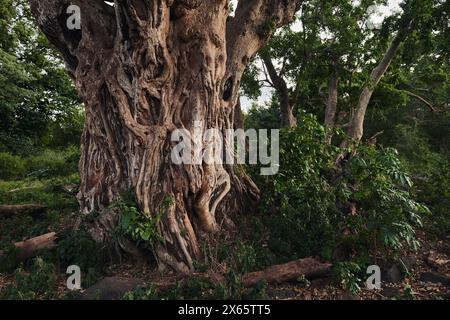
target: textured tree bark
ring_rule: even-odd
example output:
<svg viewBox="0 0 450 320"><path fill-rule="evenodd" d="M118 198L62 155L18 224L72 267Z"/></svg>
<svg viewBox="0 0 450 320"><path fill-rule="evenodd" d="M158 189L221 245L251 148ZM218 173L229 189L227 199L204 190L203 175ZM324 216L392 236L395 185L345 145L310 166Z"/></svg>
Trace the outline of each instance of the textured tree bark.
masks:
<svg viewBox="0 0 450 320"><path fill-rule="evenodd" d="M273 63L270 57L263 55L262 58L267 69L267 71L272 82L274 87L278 93L280 98L281 124L282 127L287 127L292 128L297 126L297 120L294 114L294 104L291 99L289 89L286 82L282 76L277 72Z"/></svg>
<svg viewBox="0 0 450 320"><path fill-rule="evenodd" d="M220 164L176 165L171 162L171 133L177 129L184 129L193 134L197 120L202 129L216 128L222 131L233 128L234 124L241 76L248 62L266 42L276 28L291 21L302 1L277 1L261 0L239 1L235 17L229 17L229 0L133 0L115 1L113 6L106 5L104 1L30 0L32 10L42 30L61 52L86 107L86 121L82 141L82 156L80 164L81 184L78 196L82 212L100 211L119 198L124 191L133 190L141 211L150 218L157 214L164 199L170 196L172 203L159 222L158 231L166 241L155 245L154 251L160 267L169 267L181 273L191 273L195 260L201 257L200 243L206 235L220 231L223 222L246 209L246 204L258 199L259 190L240 168ZM67 29L65 12L69 3L81 7L81 30L73 31ZM99 241L104 241L118 220L117 216L103 219L105 223L97 223L94 232ZM227 223L230 229L234 223Z"/></svg>
<svg viewBox="0 0 450 320"><path fill-rule="evenodd" d="M338 91L339 79L337 75L333 75L330 80L328 88L328 96L326 108L325 113L325 119L324 123L328 128L333 129L335 128L336 116L337 107L338 99ZM331 144L332 137L333 137L332 133L328 133L326 140L326 143Z"/></svg>

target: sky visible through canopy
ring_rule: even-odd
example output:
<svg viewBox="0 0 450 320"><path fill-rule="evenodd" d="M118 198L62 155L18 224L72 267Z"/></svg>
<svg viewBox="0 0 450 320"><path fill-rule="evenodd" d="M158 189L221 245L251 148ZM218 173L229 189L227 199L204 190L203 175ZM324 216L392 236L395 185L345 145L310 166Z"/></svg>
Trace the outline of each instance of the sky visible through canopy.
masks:
<svg viewBox="0 0 450 320"><path fill-rule="evenodd" d="M372 22L375 24L381 24L385 18L393 14L397 13L400 9L400 5L402 2L402 0L388 0L386 5L380 6L377 8L377 12L374 13L372 17ZM264 105L270 101L272 94L273 90L267 87L263 87L261 91L261 95L258 100L252 100L245 96L241 96L241 104L244 111L248 111L252 105L252 103L256 103L260 105ZM295 31L301 31L301 25L298 20L290 27ZM233 8L236 8L238 0L232 0ZM355 0L355 5L358 5L359 1Z"/></svg>

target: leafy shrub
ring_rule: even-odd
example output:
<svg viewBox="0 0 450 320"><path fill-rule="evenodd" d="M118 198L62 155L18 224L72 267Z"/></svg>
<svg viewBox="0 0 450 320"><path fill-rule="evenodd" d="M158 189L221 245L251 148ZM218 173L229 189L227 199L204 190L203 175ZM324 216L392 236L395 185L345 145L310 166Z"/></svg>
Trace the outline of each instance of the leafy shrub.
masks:
<svg viewBox="0 0 450 320"><path fill-rule="evenodd" d="M355 259L358 255L362 262L375 252L387 257L394 256L405 247L417 248L418 244L415 235L416 228L422 226L422 218L430 212L424 205L413 200L412 181L406 172L395 149L360 146L354 156L344 162L340 170L334 169L334 159L341 150L325 143L326 131L312 116L305 115L298 128L281 130L280 145L280 170L278 175L267 177L256 177L263 192L262 199L262 210L265 214L265 222L268 227L268 245L281 261L319 254L330 260L335 247L342 244L347 250L347 258Z"/></svg>
<svg viewBox="0 0 450 320"><path fill-rule="evenodd" d="M87 287L95 282L103 273L107 258L106 250L98 245L85 230L78 230L80 231L67 233L60 236L57 247L56 252L62 268L65 270L68 266L73 265L79 266L83 274L82 281L83 281L82 286Z"/></svg>
<svg viewBox="0 0 450 320"><path fill-rule="evenodd" d="M450 234L450 165L448 161L443 155L433 152L426 148L422 148L416 159L409 159L405 160L412 174L412 179L414 183L413 189L415 197L421 202L426 204L430 209L432 214L428 216L425 222L430 235L434 235L438 237L442 237Z"/></svg>
<svg viewBox="0 0 450 320"><path fill-rule="evenodd" d="M124 234L130 235L133 239L139 243L143 242L151 247L156 241L164 241L164 239L159 232L157 226L160 220L168 208L172 203L172 199L168 197L165 197L161 204L158 212L156 212L155 216L150 217L139 210L133 200L126 199L123 201L119 201L112 205L112 207L118 207L121 211L120 226L120 231Z"/></svg>
<svg viewBox="0 0 450 320"><path fill-rule="evenodd" d="M360 291L361 287L360 286L361 281L362 281L360 277L362 273L363 268L357 263L353 262L343 262L335 265L333 269L334 277L335 279L342 288L349 291L354 294Z"/></svg>
<svg viewBox="0 0 450 320"><path fill-rule="evenodd" d="M378 149L371 147L360 147L357 155L348 162L344 170L344 174L336 187L339 191L340 201L355 203L356 212L347 217L345 229L352 230L345 241L353 242L360 251L364 248L380 251L386 255L394 254L406 246L417 250L419 244L415 236L415 229L422 226L423 215L429 214L428 208L422 204L413 200L411 192L412 181L402 165L396 150L391 148L383 149Z"/></svg>
<svg viewBox="0 0 450 320"><path fill-rule="evenodd" d="M77 172L77 165L79 157L79 152L78 148L72 147L64 151L52 150L45 150L36 156L32 156L26 159L26 166L28 174L33 177L40 178L56 177L67 176Z"/></svg>
<svg viewBox="0 0 450 320"><path fill-rule="evenodd" d="M57 274L54 264L46 263L42 258L38 257L34 259L34 260L28 273L22 268L18 268L15 273L16 283L13 285L9 285L0 291L0 299L24 300L47 299L55 298L57 294Z"/></svg>
<svg viewBox="0 0 450 320"><path fill-rule="evenodd" d="M335 232L333 225L335 214L335 197L332 187L327 179L327 172L331 169L337 149L319 141L324 141L326 137L326 130L319 124L313 116L305 115L299 127L294 129L282 129L280 137L280 170L277 175L263 178L255 176L263 193L262 198L262 209L266 216L266 223L270 232L269 239L269 248L283 260L288 260L314 254L320 253L331 233Z"/></svg>
<svg viewBox="0 0 450 320"><path fill-rule="evenodd" d="M12 155L9 153L4 152L0 154L0 179L7 180L13 180L22 178L25 174L25 168L24 161L20 157Z"/></svg>
<svg viewBox="0 0 450 320"><path fill-rule="evenodd" d="M153 285L151 285L147 287L139 287L135 289L124 294L123 298L121 299L126 300L159 300L158 289Z"/></svg>
<svg viewBox="0 0 450 320"><path fill-rule="evenodd" d="M16 134L6 131L7 132L0 130L0 152L10 152L16 155L24 155L34 150L33 142L30 138L20 134Z"/></svg>
<svg viewBox="0 0 450 320"><path fill-rule="evenodd" d="M243 274L253 271L256 265L256 253L254 247L250 245L245 244L239 241L237 244L234 255L235 262L237 271Z"/></svg>

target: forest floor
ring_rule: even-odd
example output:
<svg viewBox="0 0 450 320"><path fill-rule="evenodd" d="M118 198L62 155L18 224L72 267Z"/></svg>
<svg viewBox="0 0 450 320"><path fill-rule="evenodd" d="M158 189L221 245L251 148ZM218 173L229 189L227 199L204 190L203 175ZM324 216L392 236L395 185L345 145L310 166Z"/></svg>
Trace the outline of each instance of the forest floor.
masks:
<svg viewBox="0 0 450 320"><path fill-rule="evenodd" d="M296 284L274 286L269 289L269 296L274 299L286 299L319 300L329 299L336 300L371 300L402 299L411 300L416 299L420 300L443 299L447 300L450 299L450 236L447 239L431 242L422 241L422 248L417 252L408 254L405 258L405 262L408 266L408 274L402 274L395 265L386 271L390 279L382 280L382 286L380 290L368 290L363 286L360 292L356 293L352 293L333 284L333 279L331 278L313 280L305 286L294 285Z"/></svg>
<svg viewBox="0 0 450 320"><path fill-rule="evenodd" d="M408 253L404 260L408 267L407 275L394 265L387 271L389 279L382 279L382 288L378 290L368 290L363 287L356 293L352 293L335 283L332 276L295 283L288 283L269 285L266 290L267 298L277 300L399 300L450 300L450 236L443 240L428 242L422 241L422 248L417 252ZM125 264L114 265L109 268L108 277L116 277L122 279L140 279L148 284L152 283L164 287L177 281L174 276L165 276L157 274L152 267L146 264Z"/></svg>
<svg viewBox="0 0 450 320"><path fill-rule="evenodd" d="M331 299L335 300L386 299L405 299L409 300L450 299L450 236L439 240L430 240L422 232L420 239L422 244L419 251L405 253L403 259L407 272L401 271L406 269L395 265L386 266L382 271L382 288L378 290L369 290L362 288L358 293L352 293L333 281L332 277L308 280L295 283L287 283L268 286L265 291L266 297L270 299L297 300L318 300ZM61 182L52 180L38 183L0 183L0 204L13 204L35 202L48 205L49 211L44 219L35 221L29 217L20 217L1 219L0 224L0 243L19 241L51 231L59 233L71 228L77 219L75 197L70 188L61 188L56 186ZM156 271L153 263L123 261L121 264L115 264L107 266L104 272L88 286L106 291L110 290L123 293L132 289L137 286L147 286L154 283L158 287L167 287L176 283L179 279L172 275L164 275ZM27 274L33 271L27 271L27 264L14 271L0 272L0 298L2 290L17 285L17 271ZM67 275L61 270L56 281L57 288L55 295L50 295L52 299L67 298L66 279ZM86 289L87 293L92 293L93 289ZM42 298L39 294L31 298Z"/></svg>

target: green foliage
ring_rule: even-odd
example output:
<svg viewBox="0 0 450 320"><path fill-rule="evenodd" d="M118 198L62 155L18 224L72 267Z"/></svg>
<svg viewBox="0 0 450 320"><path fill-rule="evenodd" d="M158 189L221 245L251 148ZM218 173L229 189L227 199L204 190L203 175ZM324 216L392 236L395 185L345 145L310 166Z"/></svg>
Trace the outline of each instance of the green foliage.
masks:
<svg viewBox="0 0 450 320"><path fill-rule="evenodd" d="M161 300L158 295L158 291L156 287L154 285L150 285L150 286L144 288L140 287L137 288L124 294L123 299L124 300Z"/></svg>
<svg viewBox="0 0 450 320"><path fill-rule="evenodd" d="M362 270L361 266L354 262L343 262L338 264L334 266L333 271L335 280L340 284L343 289L348 290L353 294L357 293L361 290L361 286L360 288Z"/></svg>
<svg viewBox="0 0 450 320"><path fill-rule="evenodd" d="M11 155L11 154L4 152L0 154L0 179L5 180L14 180L22 178L25 174L25 166L24 162L21 157Z"/></svg>
<svg viewBox="0 0 450 320"><path fill-rule="evenodd" d="M282 130L280 138L280 170L277 175L263 178L254 176L263 191L261 205L267 216L266 222L270 231L269 248L284 260L288 260L319 253L326 244L327 236L333 232L334 210L335 197L332 191L332 187L327 180L325 172L331 168L333 158L336 153L336 148L320 142L325 140L326 130L318 124L314 117L307 115L302 118L302 123L298 128L290 130Z"/></svg>
<svg viewBox="0 0 450 320"><path fill-rule="evenodd" d="M29 271L26 271L22 268L18 268L15 273L16 284L12 285L8 285L0 291L0 299L23 300L50 299L57 297L57 280L58 278L55 267L52 263L47 263L41 258L39 257L34 259Z"/></svg>
<svg viewBox="0 0 450 320"><path fill-rule="evenodd" d="M79 148L71 147L63 152L56 150L51 150L47 149L35 156L30 157L26 159L26 165L29 176L40 178L58 177L70 175L77 172L78 166L78 162L80 155Z"/></svg>
<svg viewBox="0 0 450 320"><path fill-rule="evenodd" d="M269 249L282 261L313 255L321 255L331 260L333 250L338 244L345 247L349 253L353 252L353 259L359 256L363 260L374 253L387 257L394 256L405 248L417 249L416 229L422 227L422 218L430 213L427 207L413 199L412 182L395 149L360 146L355 155L345 162L339 171L334 170L334 159L341 150L325 143L326 131L311 115L304 115L298 128L282 130L280 140L280 170L277 175L268 177L254 176L263 192L261 209L265 214L262 219L267 226Z"/></svg>
<svg viewBox="0 0 450 320"><path fill-rule="evenodd" d="M245 71L242 77L242 84L241 89L245 94L248 97L253 99L257 99L261 94L261 89L260 84L258 80L258 76L259 70L254 64L250 64Z"/></svg>
<svg viewBox="0 0 450 320"><path fill-rule="evenodd" d="M414 159L405 160L412 174L412 178L414 181L414 186L413 190L416 198L421 202L426 204L431 209L431 214L426 217L425 225L431 236L439 238L444 237L450 233L450 166L448 160L441 154L430 150L426 148L417 147L418 153Z"/></svg>
<svg viewBox="0 0 450 320"><path fill-rule="evenodd" d="M80 155L79 147L70 147L64 150L55 150L45 149L35 155L30 155L26 157L16 156L6 152L0 153L0 180L18 180L27 177L42 179L49 178L65 177L78 172L78 163Z"/></svg>
<svg viewBox="0 0 450 320"><path fill-rule="evenodd" d="M253 104L251 108L245 116L245 127L253 129L274 129L279 128L279 108L276 104L272 103L270 106L266 107L258 106L257 104Z"/></svg>
<svg viewBox="0 0 450 320"><path fill-rule="evenodd" d="M254 248L250 245L245 244L239 241L236 246L235 251L234 257L234 261L236 265L236 270L242 274L250 272L254 270L256 266L256 253Z"/></svg>
<svg viewBox="0 0 450 320"><path fill-rule="evenodd" d="M351 216L347 219L347 229L358 231L355 235L351 235L346 240L354 243L358 246L383 251L386 255L391 251L397 252L406 245L411 248L418 249L418 244L415 234L415 229L422 226L422 217L430 213L427 207L413 200L411 193L412 181L401 164L397 151L391 148L378 150L374 148L363 147L358 150L358 154L349 161L342 180L337 184L340 194L340 201L354 201L357 205L358 214Z"/></svg>
<svg viewBox="0 0 450 320"><path fill-rule="evenodd" d="M49 208L46 213L37 219L35 219L29 215L15 215L11 217L3 219L0 225L0 250L4 250L7 254L0 262L0 267L4 270L11 270L15 256L15 250L12 250L12 243L44 234L53 231L61 229L66 220L70 218L70 214L78 210L78 204L75 196L76 186L79 182L78 174L74 173L75 167L71 166L70 161L74 163L78 161L78 157L76 149L65 152L60 152L61 156L57 157L59 162L56 166L50 159L46 158L45 167L50 167L54 168L60 166L65 163L64 171L54 176L49 176L40 180L35 180L29 177L23 180L8 181L0 180L0 204L24 204L35 203L45 205ZM25 159L7 154L1 154L3 159L9 159L10 164L8 166L12 168L15 163L22 163L26 174L29 170L26 164L30 162L40 164L32 156ZM72 186L73 192L66 191L65 186ZM68 176L61 176L64 172ZM42 159L44 156L38 156ZM10 159L13 159L12 164Z"/></svg>
<svg viewBox="0 0 450 320"><path fill-rule="evenodd" d="M122 213L120 226L123 232L132 236L135 241L139 240L148 241L152 240L157 237L157 224L159 220L159 216L154 219L146 216L140 211L135 207L123 205L119 205Z"/></svg>
<svg viewBox="0 0 450 320"><path fill-rule="evenodd" d="M172 199L169 197L165 197L161 204L158 212L156 212L154 216L141 212L134 203L127 203L123 201L119 201L111 206L120 209L122 214L120 220L120 231L125 234L130 235L133 239L139 243L142 242L152 246L157 242L163 242L164 239L158 230L158 225L161 219L166 213L168 209L172 204Z"/></svg>
<svg viewBox="0 0 450 320"><path fill-rule="evenodd" d="M81 231L67 233L60 235L57 246L56 253L62 269L66 269L69 265L75 265L79 266L83 273L82 282L82 287L86 288L93 284L103 273L107 258L107 254L106 249L94 241L86 231L80 230Z"/></svg>
<svg viewBox="0 0 450 320"><path fill-rule="evenodd" d="M77 97L73 83L65 72L63 64L54 50L49 44L44 36L34 24L27 1L23 0L14 1L8 0L2 0L0 16L0 48L0 111L0 152L6 151L21 154L25 154L35 147L52 146L65 147L71 144L78 144L82 129L80 101Z"/></svg>

